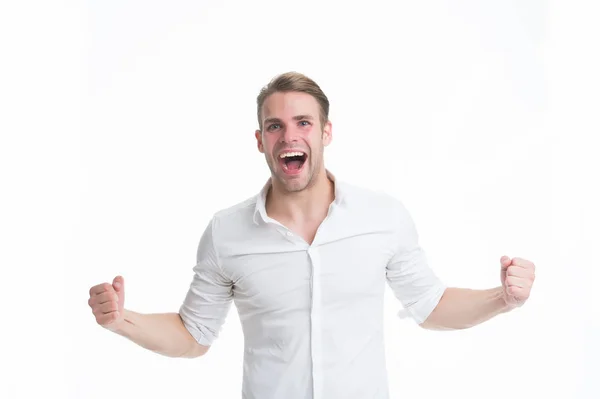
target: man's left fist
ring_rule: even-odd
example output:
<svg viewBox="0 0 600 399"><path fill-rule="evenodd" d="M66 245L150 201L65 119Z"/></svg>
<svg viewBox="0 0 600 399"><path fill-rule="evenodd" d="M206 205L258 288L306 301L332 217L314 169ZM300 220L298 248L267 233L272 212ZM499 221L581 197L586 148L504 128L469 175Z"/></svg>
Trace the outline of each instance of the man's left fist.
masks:
<svg viewBox="0 0 600 399"><path fill-rule="evenodd" d="M520 258L512 258L512 261L508 256L503 256L500 261L501 263L501 278L505 302L512 308L522 306L529 297L532 286L535 279L535 265L530 261Z"/></svg>

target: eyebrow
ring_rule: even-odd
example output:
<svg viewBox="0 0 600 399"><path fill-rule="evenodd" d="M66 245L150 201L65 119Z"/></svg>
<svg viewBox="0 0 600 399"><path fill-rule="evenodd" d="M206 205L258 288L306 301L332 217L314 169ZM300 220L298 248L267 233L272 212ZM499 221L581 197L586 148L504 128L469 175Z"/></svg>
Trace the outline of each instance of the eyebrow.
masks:
<svg viewBox="0 0 600 399"><path fill-rule="evenodd" d="M312 120L314 119L311 115L305 114L307 115L298 115L293 117L292 119L295 120ZM265 125L269 123L273 123L275 122L280 123L282 122L281 119L277 118L268 118L264 120L263 124Z"/></svg>
<svg viewBox="0 0 600 399"><path fill-rule="evenodd" d="M295 120L300 120L307 119L311 120L314 118L310 115L299 115L292 118Z"/></svg>

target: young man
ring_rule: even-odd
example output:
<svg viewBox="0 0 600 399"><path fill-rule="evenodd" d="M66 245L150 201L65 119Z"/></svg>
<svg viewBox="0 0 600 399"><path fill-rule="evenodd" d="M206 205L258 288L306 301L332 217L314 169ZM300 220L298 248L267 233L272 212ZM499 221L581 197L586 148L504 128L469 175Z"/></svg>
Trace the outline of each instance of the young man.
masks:
<svg viewBox="0 0 600 399"><path fill-rule="evenodd" d="M327 98L316 83L302 74L286 73L275 78L261 91L257 99L259 129L255 133L258 149L265 157L272 174L259 194L231 208L216 212L200 240L191 286L178 313L158 314L140 314L123 308L124 282L120 275L112 282L91 287L89 303L99 324L156 353L174 357L196 357L205 354L218 335L233 300L239 313L245 338L243 398L313 399L388 398L383 332L383 303L385 284L389 285L409 316L423 327L430 329L461 329L470 327L522 305L529 296L534 278L534 264L527 260L503 256L500 260L500 286L486 291L447 287L433 274L419 245L415 225L401 202L387 195L370 191L339 181L324 167L323 150L332 141L332 123L328 120L329 104Z"/></svg>

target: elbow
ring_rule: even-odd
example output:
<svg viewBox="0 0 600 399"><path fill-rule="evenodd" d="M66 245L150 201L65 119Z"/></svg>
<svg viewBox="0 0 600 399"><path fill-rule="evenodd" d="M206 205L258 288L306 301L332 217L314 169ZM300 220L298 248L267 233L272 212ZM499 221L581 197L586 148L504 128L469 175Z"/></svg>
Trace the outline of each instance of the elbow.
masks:
<svg viewBox="0 0 600 399"><path fill-rule="evenodd" d="M194 341L191 345L191 347L182 355L179 357L188 358L197 358L205 355L208 351L210 347L210 346L201 345Z"/></svg>
<svg viewBox="0 0 600 399"><path fill-rule="evenodd" d="M449 331L464 330L472 327L472 325L466 324L461 324L437 317L434 315L430 315L426 320L419 324L420 327L427 330L438 331Z"/></svg>
<svg viewBox="0 0 600 399"><path fill-rule="evenodd" d="M469 328L469 326L453 323L449 320L440 316L439 312L434 312L427 317L423 322L419 323L419 326L424 329L434 331L449 331L460 330L464 329Z"/></svg>
<svg viewBox="0 0 600 399"><path fill-rule="evenodd" d="M210 348L210 346L203 345L199 344L196 344L196 357L200 357L205 355L208 351Z"/></svg>
<svg viewBox="0 0 600 399"><path fill-rule="evenodd" d="M423 329L429 330L432 329L432 326L430 322L427 321L429 320L426 320L422 322L417 325Z"/></svg>
<svg viewBox="0 0 600 399"><path fill-rule="evenodd" d="M449 331L460 330L468 328L469 327L457 326L449 326L437 324L430 322L425 321L425 322L419 324L420 327L426 330L435 331Z"/></svg>
<svg viewBox="0 0 600 399"><path fill-rule="evenodd" d="M210 347L211 346L206 346L198 344L196 344L196 347L194 353L194 357L201 357L205 355L208 351Z"/></svg>
<svg viewBox="0 0 600 399"><path fill-rule="evenodd" d="M195 358L200 357L204 355L209 351L210 345L204 345L200 344L192 334L190 329L186 325L183 319L179 313L179 320L181 324L181 330L184 335L187 348L182 352L184 353L180 353L175 357L191 358Z"/></svg>
<svg viewBox="0 0 600 399"><path fill-rule="evenodd" d="M420 327L427 330L434 330L438 329L438 326L434 322L434 318L432 314L430 314L427 318L420 323L418 323L419 327Z"/></svg>
<svg viewBox="0 0 600 399"><path fill-rule="evenodd" d="M418 324L422 329L429 330L440 330L441 328L441 326L437 325L430 320L428 319L426 319L426 320L419 324Z"/></svg>

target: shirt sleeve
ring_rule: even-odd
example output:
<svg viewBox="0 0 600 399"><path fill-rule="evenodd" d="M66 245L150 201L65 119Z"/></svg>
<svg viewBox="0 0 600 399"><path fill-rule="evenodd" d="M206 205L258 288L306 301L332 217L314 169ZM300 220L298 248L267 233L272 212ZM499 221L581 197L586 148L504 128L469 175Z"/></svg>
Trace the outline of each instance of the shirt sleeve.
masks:
<svg viewBox="0 0 600 399"><path fill-rule="evenodd" d="M197 252L197 262L193 269L194 275L186 296L180 308L179 313L186 328L199 344L210 346L218 336L231 306L233 296L232 283L223 273L215 247L213 239L213 218L201 237Z"/></svg>
<svg viewBox="0 0 600 399"><path fill-rule="evenodd" d="M397 314L401 318L410 317L419 324L423 323L439 302L446 288L445 284L438 278L430 267L424 251L419 244L418 235L413 219L401 202L397 208L395 220L398 246L392 258L386 268L386 275L387 281L395 296L402 304L404 308Z"/></svg>

